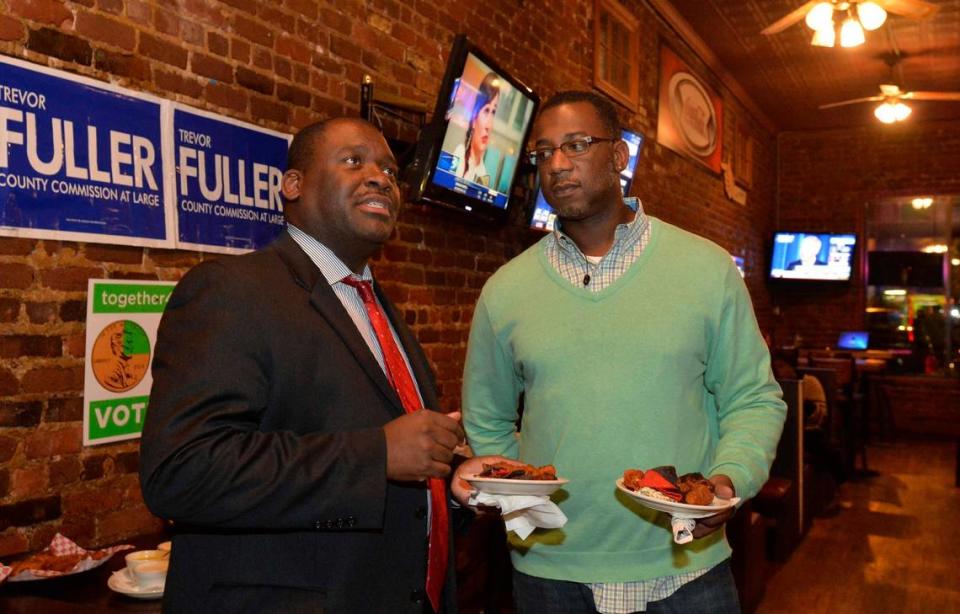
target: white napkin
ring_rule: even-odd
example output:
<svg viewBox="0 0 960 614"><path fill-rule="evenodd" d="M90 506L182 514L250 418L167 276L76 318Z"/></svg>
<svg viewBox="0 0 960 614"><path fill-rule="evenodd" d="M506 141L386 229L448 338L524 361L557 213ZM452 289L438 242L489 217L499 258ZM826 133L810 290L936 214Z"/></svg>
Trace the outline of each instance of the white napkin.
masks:
<svg viewBox="0 0 960 614"><path fill-rule="evenodd" d="M504 519L506 530L515 532L521 539L526 539L535 528L560 528L566 524L567 518L557 505L550 500L548 496L512 495L496 495L478 492L472 493L468 502L472 506L482 505L498 507Z"/></svg>
<svg viewBox="0 0 960 614"><path fill-rule="evenodd" d="M691 542L694 538L692 534L696 524L694 519L679 517L672 517L671 524L675 543L680 544L685 544Z"/></svg>

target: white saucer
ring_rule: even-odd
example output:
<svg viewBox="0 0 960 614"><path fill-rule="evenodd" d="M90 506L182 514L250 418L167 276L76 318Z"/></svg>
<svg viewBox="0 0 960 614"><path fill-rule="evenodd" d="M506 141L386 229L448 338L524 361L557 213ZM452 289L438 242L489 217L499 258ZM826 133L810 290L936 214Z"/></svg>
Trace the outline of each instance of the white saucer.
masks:
<svg viewBox="0 0 960 614"><path fill-rule="evenodd" d="M109 578L107 583L109 588L114 591L133 598L140 599L156 599L162 597L164 590L163 585L154 588L144 589L138 586L131 578L127 568L114 572Z"/></svg>

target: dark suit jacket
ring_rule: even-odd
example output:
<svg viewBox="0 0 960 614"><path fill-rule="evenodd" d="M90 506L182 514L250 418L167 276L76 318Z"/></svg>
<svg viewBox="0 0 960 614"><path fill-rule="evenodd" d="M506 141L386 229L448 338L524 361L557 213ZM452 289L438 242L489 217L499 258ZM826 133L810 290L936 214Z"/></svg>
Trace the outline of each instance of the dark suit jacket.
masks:
<svg viewBox="0 0 960 614"><path fill-rule="evenodd" d="M156 515L176 522L164 604L166 612L423 612L426 563L427 491L422 484L402 484L386 480L386 444L381 426L404 413L401 402L338 298L310 259L286 232L272 245L253 254L201 263L185 276L174 291L160 325L153 367L154 382L141 445L141 483L146 504ZM427 408L438 407L432 375L422 350L379 288L378 295L405 348ZM452 552L444 598L447 611L453 611L455 590Z"/></svg>

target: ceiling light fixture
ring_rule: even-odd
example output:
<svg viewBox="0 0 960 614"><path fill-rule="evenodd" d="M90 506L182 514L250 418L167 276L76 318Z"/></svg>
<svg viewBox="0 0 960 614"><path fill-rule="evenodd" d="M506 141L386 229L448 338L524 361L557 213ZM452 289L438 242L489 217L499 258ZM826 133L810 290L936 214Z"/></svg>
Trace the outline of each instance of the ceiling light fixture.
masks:
<svg viewBox="0 0 960 614"><path fill-rule="evenodd" d="M917 197L912 199L911 204L914 209L919 210L929 208L933 203L933 198L929 197Z"/></svg>
<svg viewBox="0 0 960 614"><path fill-rule="evenodd" d="M841 46L847 48L859 46L865 42L865 31L873 31L883 25L887 17L886 11L878 3L871 1L846 1L834 0L830 2L821 2L813 6L805 18L805 24L816 32L811 42L813 46L834 47L838 38Z"/></svg>
<svg viewBox="0 0 960 614"><path fill-rule="evenodd" d="M875 117L880 121L887 124L903 121L912 113L912 109L907 105L894 98L887 100L878 106L874 112Z"/></svg>

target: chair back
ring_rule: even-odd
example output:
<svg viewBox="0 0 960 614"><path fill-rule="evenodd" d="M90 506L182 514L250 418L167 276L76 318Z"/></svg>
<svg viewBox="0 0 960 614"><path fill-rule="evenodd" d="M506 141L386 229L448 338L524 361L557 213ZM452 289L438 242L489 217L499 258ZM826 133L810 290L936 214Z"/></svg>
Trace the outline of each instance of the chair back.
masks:
<svg viewBox="0 0 960 614"><path fill-rule="evenodd" d="M835 373L835 388L847 393L852 390L854 382L854 360L849 357L844 358L838 357L826 357L812 356L810 362L810 366L815 368L828 369L832 369Z"/></svg>

